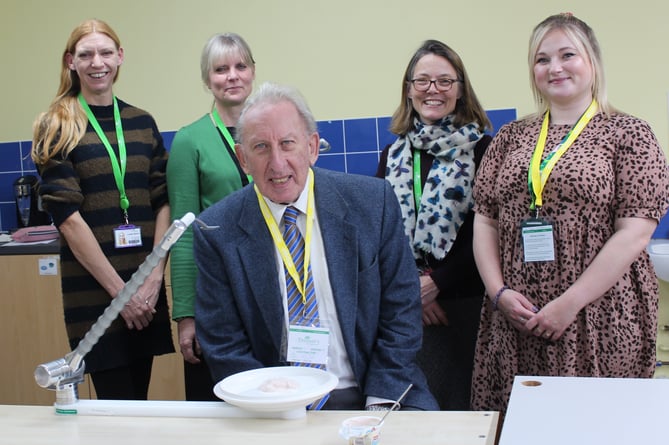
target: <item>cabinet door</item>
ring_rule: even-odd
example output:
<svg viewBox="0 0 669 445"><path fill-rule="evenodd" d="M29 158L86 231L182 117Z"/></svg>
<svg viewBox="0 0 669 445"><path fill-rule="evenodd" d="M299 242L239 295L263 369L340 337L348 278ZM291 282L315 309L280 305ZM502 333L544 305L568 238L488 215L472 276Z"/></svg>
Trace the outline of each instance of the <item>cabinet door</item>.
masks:
<svg viewBox="0 0 669 445"><path fill-rule="evenodd" d="M34 380L34 371L37 366L65 356L70 350L65 329L63 314L59 255L0 255L0 336L5 364L0 370L0 404L51 405L55 402L55 392L39 387ZM155 357L148 399L159 400L183 400L185 395L183 380L183 361L180 353ZM87 374L84 383L79 385L79 397L83 399L95 398L95 390ZM40 274L40 265L44 266L45 262L54 264L56 274L48 275ZM173 323L173 336L177 347L176 326ZM168 285L168 296L171 289Z"/></svg>
<svg viewBox="0 0 669 445"><path fill-rule="evenodd" d="M34 370L40 364L61 358L70 351L65 330L63 316L59 255L0 255L0 308L0 336L3 346L4 366L0 366L0 404L52 405L55 401L55 392L39 387L34 380ZM90 398L88 378L86 382L78 387L80 398ZM55 275L40 275L40 265L44 266L46 262L54 266Z"/></svg>
<svg viewBox="0 0 669 445"><path fill-rule="evenodd" d="M173 354L168 354L155 357L153 363L152 374L148 397L151 400L185 400L184 369L184 364L183 357L180 352L178 336L177 324L172 322L172 330L173 342L177 352ZM165 269L165 284L170 308L173 307L169 256Z"/></svg>

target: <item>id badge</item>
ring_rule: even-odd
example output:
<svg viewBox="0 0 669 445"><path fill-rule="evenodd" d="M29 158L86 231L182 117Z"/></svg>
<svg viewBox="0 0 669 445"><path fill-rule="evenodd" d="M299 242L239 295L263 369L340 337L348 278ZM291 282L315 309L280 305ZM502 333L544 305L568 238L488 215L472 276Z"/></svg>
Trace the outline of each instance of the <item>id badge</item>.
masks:
<svg viewBox="0 0 669 445"><path fill-rule="evenodd" d="M553 231L553 225L544 220L535 218L532 218L521 222L521 231L523 243L524 258L524 262L554 261L555 257Z"/></svg>
<svg viewBox="0 0 669 445"><path fill-rule="evenodd" d="M116 248L125 248L142 246L141 227L133 225L122 225L114 229L114 242Z"/></svg>
<svg viewBox="0 0 669 445"><path fill-rule="evenodd" d="M329 332L328 328L294 325L290 325L288 331L287 362L297 362L315 364L327 364L328 351L329 345Z"/></svg>

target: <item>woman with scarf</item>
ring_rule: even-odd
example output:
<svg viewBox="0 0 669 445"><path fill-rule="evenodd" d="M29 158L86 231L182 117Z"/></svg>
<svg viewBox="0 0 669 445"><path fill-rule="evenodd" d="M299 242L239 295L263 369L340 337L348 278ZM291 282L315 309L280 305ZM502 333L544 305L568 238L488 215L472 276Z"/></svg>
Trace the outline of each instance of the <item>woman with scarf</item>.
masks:
<svg viewBox="0 0 669 445"><path fill-rule="evenodd" d="M393 115L390 130L399 137L382 152L376 176L385 178L391 183L401 205L405 230L412 247L421 284L424 336L419 361L428 379L429 386L443 410L468 410L473 358L484 287L475 265L472 250L473 206L472 187L476 169L491 138L483 132L492 126L473 89L460 56L443 42L427 39L415 53L409 63L402 81L400 106Z"/></svg>

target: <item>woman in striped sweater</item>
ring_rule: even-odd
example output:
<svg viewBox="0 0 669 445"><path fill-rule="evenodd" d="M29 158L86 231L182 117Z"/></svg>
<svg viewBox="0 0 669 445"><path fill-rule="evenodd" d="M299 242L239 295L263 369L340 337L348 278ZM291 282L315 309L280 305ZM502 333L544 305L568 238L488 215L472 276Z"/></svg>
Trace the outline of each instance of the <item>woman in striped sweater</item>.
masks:
<svg viewBox="0 0 669 445"><path fill-rule="evenodd" d="M169 211L165 173L167 154L161 136L151 115L116 98L112 92L123 58L123 49L115 32L104 21L87 20L74 29L67 43L62 59L61 81L57 95L47 112L41 114L35 122L32 155L42 178L40 193L43 204L61 233L61 257L64 315L70 346L74 348L151 251L169 226ZM174 351L161 263L153 271L85 359L86 369L91 375L98 399L146 399L154 356Z"/></svg>

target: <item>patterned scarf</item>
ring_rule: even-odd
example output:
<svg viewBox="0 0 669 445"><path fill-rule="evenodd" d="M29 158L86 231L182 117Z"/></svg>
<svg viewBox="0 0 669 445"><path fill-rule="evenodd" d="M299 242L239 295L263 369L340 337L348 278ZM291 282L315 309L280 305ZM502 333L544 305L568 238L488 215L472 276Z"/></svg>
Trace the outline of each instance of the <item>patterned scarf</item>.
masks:
<svg viewBox="0 0 669 445"><path fill-rule="evenodd" d="M474 151L475 145L483 135L479 130L478 124L471 123L459 128L454 127L452 121L453 115L448 115L435 125L425 125L418 118L414 118L414 129L405 136L397 139L389 150L386 173L386 178L391 184L399 200L402 212L405 232L409 238L416 259L422 259L427 252L440 261L446 256L455 241L457 234L473 204L472 187L475 172ZM417 216L413 189L413 149L426 151L435 157L424 186L422 197Z"/></svg>

